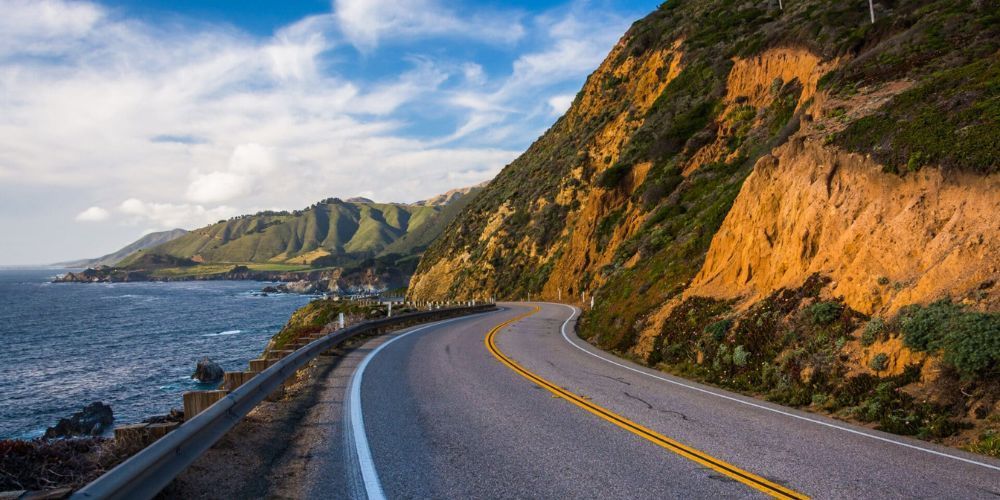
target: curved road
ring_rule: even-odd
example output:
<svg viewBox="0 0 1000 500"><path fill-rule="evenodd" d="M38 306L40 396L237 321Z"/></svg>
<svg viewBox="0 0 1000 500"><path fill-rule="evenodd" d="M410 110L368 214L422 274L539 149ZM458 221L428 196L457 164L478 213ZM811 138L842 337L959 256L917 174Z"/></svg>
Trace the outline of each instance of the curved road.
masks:
<svg viewBox="0 0 1000 500"><path fill-rule="evenodd" d="M343 456L330 462L331 468L311 475L315 494L345 487L354 497L423 498L718 498L775 496L782 498L995 498L1000 495L1000 461L848 424L671 377L599 351L574 336L575 309L561 304L503 304L500 311L424 326L369 341L356 352L339 430L345 440L328 445L342 448ZM485 342L492 330L495 354Z"/></svg>

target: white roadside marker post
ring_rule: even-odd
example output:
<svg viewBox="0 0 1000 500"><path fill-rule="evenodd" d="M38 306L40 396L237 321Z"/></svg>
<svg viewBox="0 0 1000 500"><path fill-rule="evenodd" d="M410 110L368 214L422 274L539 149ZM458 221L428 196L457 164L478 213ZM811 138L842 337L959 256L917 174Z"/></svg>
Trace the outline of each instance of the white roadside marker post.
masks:
<svg viewBox="0 0 1000 500"><path fill-rule="evenodd" d="M339 314L339 329L343 329L345 326L345 320L344 313L342 312L340 313Z"/></svg>

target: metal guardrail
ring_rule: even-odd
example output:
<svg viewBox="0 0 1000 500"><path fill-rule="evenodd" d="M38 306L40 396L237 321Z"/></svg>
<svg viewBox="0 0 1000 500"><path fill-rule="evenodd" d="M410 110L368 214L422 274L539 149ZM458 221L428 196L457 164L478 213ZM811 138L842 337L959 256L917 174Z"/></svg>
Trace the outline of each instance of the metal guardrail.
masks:
<svg viewBox="0 0 1000 500"><path fill-rule="evenodd" d="M266 397L281 387L284 381L320 354L352 338L378 329L402 325L414 320L430 320L492 310L497 306L493 304L451 308L403 314L394 317L364 322L339 330L312 342L281 359L196 416L76 492L71 499L129 499L152 498L221 438Z"/></svg>

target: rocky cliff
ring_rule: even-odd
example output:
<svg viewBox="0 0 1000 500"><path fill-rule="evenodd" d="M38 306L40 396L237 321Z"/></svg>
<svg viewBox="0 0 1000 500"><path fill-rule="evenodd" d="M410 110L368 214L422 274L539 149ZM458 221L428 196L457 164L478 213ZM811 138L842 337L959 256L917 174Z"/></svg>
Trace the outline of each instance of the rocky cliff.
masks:
<svg viewBox="0 0 1000 500"><path fill-rule="evenodd" d="M597 344L666 369L793 404L839 412L892 431L963 440L996 423L1000 342L996 281L1000 274L996 215L1000 206L1000 73L998 5L991 1L875 1L876 23L862 4L816 1L786 2L783 10L773 1L677 1L670 1L631 27L582 88L569 111L485 189L425 254L409 287L415 299L484 296L573 300L596 295L596 307L581 319L580 334Z"/></svg>

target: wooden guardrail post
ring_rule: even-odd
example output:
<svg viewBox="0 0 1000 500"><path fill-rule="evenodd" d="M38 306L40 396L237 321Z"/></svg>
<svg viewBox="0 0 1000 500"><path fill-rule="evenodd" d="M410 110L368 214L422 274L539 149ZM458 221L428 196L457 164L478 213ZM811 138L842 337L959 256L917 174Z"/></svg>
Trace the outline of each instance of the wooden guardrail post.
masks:
<svg viewBox="0 0 1000 500"><path fill-rule="evenodd" d="M142 449L146 446L146 439L148 423L135 424L118 426L114 427L114 435L115 443L119 449L130 451Z"/></svg>
<svg viewBox="0 0 1000 500"><path fill-rule="evenodd" d="M239 372L225 372L222 384L220 388L226 391L232 391L251 379L256 374L252 371L241 371Z"/></svg>
<svg viewBox="0 0 1000 500"><path fill-rule="evenodd" d="M255 373L259 373L267 369L275 361L272 359L260 358L258 359L254 359L249 361L249 371Z"/></svg>
<svg viewBox="0 0 1000 500"><path fill-rule="evenodd" d="M289 355L295 351L293 350L289 350L275 350L268 353L268 359L272 359L277 360L285 357Z"/></svg>
<svg viewBox="0 0 1000 500"><path fill-rule="evenodd" d="M146 429L150 438L151 438L150 443L166 435L166 434L180 426L180 422L165 422L163 423L149 424Z"/></svg>
<svg viewBox="0 0 1000 500"><path fill-rule="evenodd" d="M115 427L114 432L115 445L121 450L128 452L136 452L148 446L179 426L181 422L164 422L154 424L144 423L125 425Z"/></svg>
<svg viewBox="0 0 1000 500"><path fill-rule="evenodd" d="M184 417L185 421L189 420L199 413L200 413L216 402L224 398L228 393L228 391L222 390L215 390L213 391L190 391L183 394Z"/></svg>

